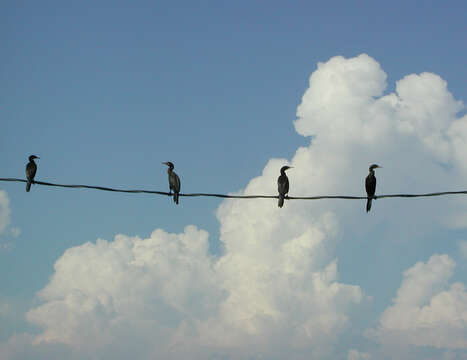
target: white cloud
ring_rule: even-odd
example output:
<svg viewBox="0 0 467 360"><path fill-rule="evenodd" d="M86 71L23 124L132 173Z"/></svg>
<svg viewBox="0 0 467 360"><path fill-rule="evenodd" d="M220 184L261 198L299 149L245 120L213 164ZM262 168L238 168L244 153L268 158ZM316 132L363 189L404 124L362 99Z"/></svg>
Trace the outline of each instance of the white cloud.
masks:
<svg viewBox="0 0 467 360"><path fill-rule="evenodd" d="M40 327L41 331L34 339L36 343L64 343L79 351L111 354L119 358L153 358L156 353L161 358L205 358L211 356L238 358L294 358L319 359L334 358L332 347L352 321L352 309L360 304L364 296L359 286L339 282L338 262L333 252L342 237L351 242L360 231L385 230L369 216L363 229L359 217L364 216L364 202L302 201L286 201L284 209L278 209L276 202L265 200L225 200L217 211L225 254L215 259L208 252L207 233L189 225L182 234L170 234L158 229L145 239L120 235L110 242L100 240L67 250L55 265L55 273L48 284L39 294L42 304L28 311L27 319ZM364 193L363 181L370 163L378 162L385 167L378 175L378 192L406 192L439 189L440 182L454 188L467 180L467 160L463 155L467 149L467 118L455 118L463 104L454 100L440 76L428 73L408 76L397 82L395 94L382 95L386 87L386 75L375 60L365 54L351 59L335 57L320 65L310 78L310 85L297 110L296 131L305 136L315 135L309 147L299 147L292 159L270 159L261 175L251 180L242 193L277 193L276 181L281 166L289 162L295 167L289 173L291 195ZM417 201L404 208L398 202L381 200L372 208L389 224L397 223L397 229L413 228L415 211L419 231L430 231L435 224L467 209L467 205L450 199L441 213ZM431 278L401 286L400 293L403 299L419 306L420 299L435 299L445 303L450 295L454 301L462 299L463 291L456 283L444 296L441 290L451 270L447 261ZM355 351L347 354L364 358L369 354ZM431 291L427 284L440 286ZM386 225L386 232L396 226Z"/></svg>
<svg viewBox="0 0 467 360"><path fill-rule="evenodd" d="M5 342L0 344L0 359L17 360L43 360L58 359L77 360L81 360L82 356L78 353L72 353L64 344L58 344L44 343L36 345L32 345L33 336L29 334L14 334ZM91 357L88 359L97 359Z"/></svg>
<svg viewBox="0 0 467 360"><path fill-rule="evenodd" d="M4 233L10 223L11 219L10 218L10 213L11 213L9 205L9 200L8 196L6 192L2 190L0 190L0 234Z"/></svg>
<svg viewBox="0 0 467 360"><path fill-rule="evenodd" d="M67 250L55 265L55 273L50 282L39 294L44 304L28 312L27 319L43 328L44 332L36 338L36 342L60 342L91 351L105 346L130 335L142 337L141 341L147 344L152 342L169 350L177 329L195 326L199 322L205 320L214 312L223 294L216 282L212 259L208 253L207 233L189 225L181 235L169 234L161 230L154 231L148 239L133 238L118 234L113 242L100 240ZM152 339L157 333L157 340Z"/></svg>
<svg viewBox="0 0 467 360"><path fill-rule="evenodd" d="M358 287L338 283L336 262L332 261L322 268L313 259L312 251L320 247L325 240L324 229L309 229L286 243L276 256L272 257L272 246L255 255L247 248L234 251L217 261L208 254L207 233L189 225L183 234L169 234L161 230L154 231L149 239L131 238L120 234L111 242L100 240L67 250L55 265L55 273L50 282L39 294L44 303L28 312L27 319L44 329L34 342L58 342L91 352L100 351L110 344L119 343L128 337L137 338L146 348L156 346L163 354L175 353L180 357L195 346L201 351L198 356L203 357L202 347L223 349L236 348L241 353L269 352L274 346L285 345L302 348L326 342L344 328L348 321L347 311L350 306L359 302L362 296ZM333 226L331 219L323 219L323 226ZM151 350L147 350L142 356L151 357Z"/></svg>
<svg viewBox="0 0 467 360"><path fill-rule="evenodd" d="M460 283L447 284L453 274L455 263L448 255L433 255L427 263L420 262L404 272L404 278L392 305L383 312L380 321L380 325L376 333L382 343L394 343L441 348L460 349L467 349L467 294L464 284Z"/></svg>
<svg viewBox="0 0 467 360"><path fill-rule="evenodd" d="M21 231L19 228L15 227L13 228L9 227L11 220L11 215L10 202L6 191L0 190L0 235L4 236L9 235L16 237L20 235ZM0 241L0 251L10 250L14 246L13 242L9 241Z"/></svg>

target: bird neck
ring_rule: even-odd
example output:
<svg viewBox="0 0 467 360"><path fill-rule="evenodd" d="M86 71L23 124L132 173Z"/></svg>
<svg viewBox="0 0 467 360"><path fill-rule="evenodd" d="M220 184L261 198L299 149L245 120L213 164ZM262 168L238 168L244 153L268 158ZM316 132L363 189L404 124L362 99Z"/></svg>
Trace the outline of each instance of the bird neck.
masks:
<svg viewBox="0 0 467 360"><path fill-rule="evenodd" d="M370 174L374 176L375 172L374 173L374 169L370 169Z"/></svg>

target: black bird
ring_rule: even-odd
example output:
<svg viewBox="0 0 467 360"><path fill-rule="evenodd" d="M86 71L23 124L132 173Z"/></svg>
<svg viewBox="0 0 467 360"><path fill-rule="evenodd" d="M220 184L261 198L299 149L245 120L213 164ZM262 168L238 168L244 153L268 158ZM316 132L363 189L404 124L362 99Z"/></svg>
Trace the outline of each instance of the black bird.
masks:
<svg viewBox="0 0 467 360"><path fill-rule="evenodd" d="M180 184L180 180L177 174L173 171L175 165L171 162L164 162L163 164L167 165L169 167L167 171L168 172L169 190L170 194L173 189L174 194L173 195L173 199L176 204L178 204L179 194L181 186Z"/></svg>
<svg viewBox="0 0 467 360"><path fill-rule="evenodd" d="M284 199L286 195L289 191L289 181L285 171L293 167L283 166L280 171L281 175L279 176L277 181L278 185L279 198L278 203L278 207L282 208L284 203Z"/></svg>
<svg viewBox="0 0 467 360"><path fill-rule="evenodd" d="M376 179L374 171L375 168L381 168L380 166L376 164L372 164L369 168L369 174L366 178L365 182L365 186L368 198L367 202L366 211L369 212L371 208L372 200L374 196L376 187Z"/></svg>
<svg viewBox="0 0 467 360"><path fill-rule="evenodd" d="M31 184L34 183L34 178L37 170L37 166L35 162L34 163L34 159L39 158L38 156L32 155L30 156L29 157L29 162L26 166L26 173L27 181L26 188L26 192L30 191Z"/></svg>

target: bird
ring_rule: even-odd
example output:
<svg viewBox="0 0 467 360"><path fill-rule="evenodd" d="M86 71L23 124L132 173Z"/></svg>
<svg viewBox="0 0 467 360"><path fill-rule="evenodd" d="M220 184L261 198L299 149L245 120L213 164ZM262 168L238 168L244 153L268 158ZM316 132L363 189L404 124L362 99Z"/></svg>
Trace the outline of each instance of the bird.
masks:
<svg viewBox="0 0 467 360"><path fill-rule="evenodd" d="M366 208L366 212L369 212L371 208L372 200L374 196L376 187L376 179L374 171L374 169L382 167L376 164L372 164L369 168L369 175L366 177L365 182L365 186L368 198Z"/></svg>
<svg viewBox="0 0 467 360"><path fill-rule="evenodd" d="M34 183L34 178L37 170L37 166L35 162L34 163L34 159L39 159L39 157L34 155L30 155L29 157L29 161L26 166L26 173L27 181L26 188L26 192L30 191L31 184Z"/></svg>
<svg viewBox="0 0 467 360"><path fill-rule="evenodd" d="M277 181L279 194L278 207L282 208L284 203L284 200L287 193L288 195L289 189L289 181L285 171L291 168L293 168L289 166L283 166L280 171L281 175L279 176Z"/></svg>
<svg viewBox="0 0 467 360"><path fill-rule="evenodd" d="M173 199L176 205L179 201L179 194L181 186L179 177L178 176L173 170L175 165L171 162L164 162L163 164L168 166L169 167L167 171L168 173L169 188L170 194L173 189Z"/></svg>

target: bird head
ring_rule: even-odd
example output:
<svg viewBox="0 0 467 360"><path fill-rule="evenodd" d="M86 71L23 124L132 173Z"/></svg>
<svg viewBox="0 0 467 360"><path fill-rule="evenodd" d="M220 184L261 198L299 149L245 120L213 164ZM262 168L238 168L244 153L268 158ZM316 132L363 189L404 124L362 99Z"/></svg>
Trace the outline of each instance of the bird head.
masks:
<svg viewBox="0 0 467 360"><path fill-rule="evenodd" d="M29 157L29 161L33 161L35 159L39 159L39 157L35 155L30 155Z"/></svg>
<svg viewBox="0 0 467 360"><path fill-rule="evenodd" d="M171 169L173 169L174 168L174 164L171 162L163 162L164 165L166 165Z"/></svg>
<svg viewBox="0 0 467 360"><path fill-rule="evenodd" d="M376 164L372 164L369 168L369 171L371 171L375 169L376 168L382 168L382 167Z"/></svg>
<svg viewBox="0 0 467 360"><path fill-rule="evenodd" d="M294 168L290 166L283 166L280 171L283 172L284 172L289 169Z"/></svg>

